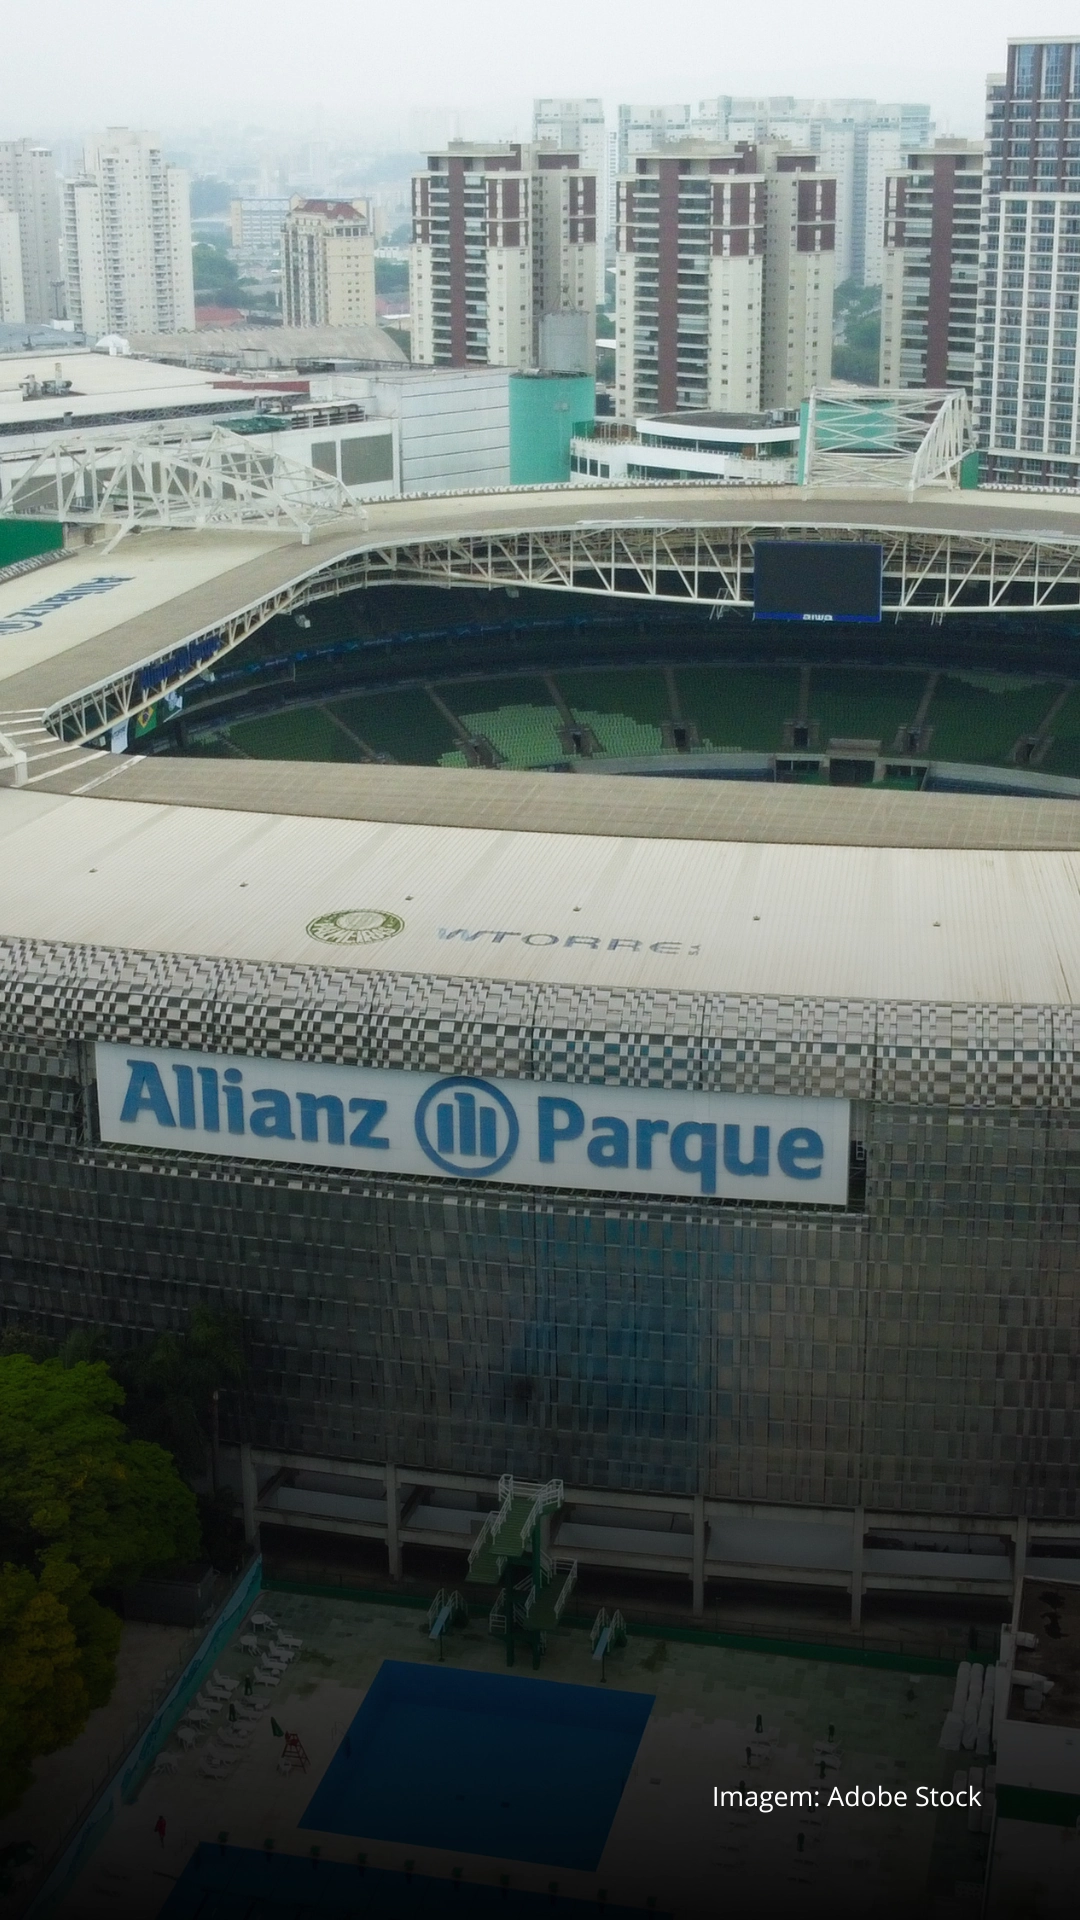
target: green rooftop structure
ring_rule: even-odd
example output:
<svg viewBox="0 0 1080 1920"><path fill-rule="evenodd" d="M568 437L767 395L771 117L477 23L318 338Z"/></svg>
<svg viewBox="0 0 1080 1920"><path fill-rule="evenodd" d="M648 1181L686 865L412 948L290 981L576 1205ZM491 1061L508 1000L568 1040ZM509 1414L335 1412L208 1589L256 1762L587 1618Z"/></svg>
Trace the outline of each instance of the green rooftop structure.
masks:
<svg viewBox="0 0 1080 1920"><path fill-rule="evenodd" d="M489 1616L491 1631L505 1637L507 1666L514 1665L516 1639L523 1636L531 1646L534 1669L539 1666L546 1644L546 1635L555 1629L577 1578L577 1561L557 1560L543 1548L544 1519L564 1505L563 1481L527 1482L504 1473L499 1480L500 1505L487 1518L470 1552L467 1582L470 1586L496 1586L499 1590Z"/></svg>
<svg viewBox="0 0 1080 1920"><path fill-rule="evenodd" d="M595 417L595 382L592 375L531 371L512 374L509 380L510 484L516 486L554 484L570 480L570 438L589 429Z"/></svg>
<svg viewBox="0 0 1080 1920"><path fill-rule="evenodd" d="M59 522L6 520L0 523L0 570L34 560L48 553L60 553L63 547L63 527Z"/></svg>

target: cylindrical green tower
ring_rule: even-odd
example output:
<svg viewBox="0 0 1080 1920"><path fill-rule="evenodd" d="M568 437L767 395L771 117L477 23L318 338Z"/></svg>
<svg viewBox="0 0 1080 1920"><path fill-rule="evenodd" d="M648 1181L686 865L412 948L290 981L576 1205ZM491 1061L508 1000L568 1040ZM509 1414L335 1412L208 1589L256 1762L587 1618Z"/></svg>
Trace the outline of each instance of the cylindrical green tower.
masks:
<svg viewBox="0 0 1080 1920"><path fill-rule="evenodd" d="M591 375L533 371L511 374L509 381L510 476L511 485L553 484L570 480L570 436L592 425L595 415L595 381Z"/></svg>

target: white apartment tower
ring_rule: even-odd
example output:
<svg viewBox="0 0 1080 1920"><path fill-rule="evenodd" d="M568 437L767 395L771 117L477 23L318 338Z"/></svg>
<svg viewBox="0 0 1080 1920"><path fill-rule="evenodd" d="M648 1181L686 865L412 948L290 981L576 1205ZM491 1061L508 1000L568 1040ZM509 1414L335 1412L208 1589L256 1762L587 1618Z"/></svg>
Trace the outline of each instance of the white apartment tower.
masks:
<svg viewBox="0 0 1080 1920"><path fill-rule="evenodd" d="M989 76L975 373L975 420L982 478L1002 484L1076 489L1080 484L1080 358L1077 335L1080 306L1080 37L1068 39L1018 39L1009 42L1006 73Z"/></svg>
<svg viewBox="0 0 1080 1920"><path fill-rule="evenodd" d="M865 284L879 284L882 272L882 239L886 177L905 165L908 152L928 145L931 129L929 106L921 103L879 103L868 99L720 96L700 101L692 121L693 137L751 145L780 140L797 149L809 148L817 155L819 172L834 177L837 184L835 275L838 284L851 277Z"/></svg>
<svg viewBox="0 0 1080 1920"><path fill-rule="evenodd" d="M83 175L64 183L64 254L69 318L89 335L191 331L195 325L188 175L165 160L157 135L115 127L86 142Z"/></svg>
<svg viewBox="0 0 1080 1920"><path fill-rule="evenodd" d="M0 199L19 221L19 240L24 312L21 317L31 324L45 322L63 315L60 245L60 205L59 190L52 150L29 139L0 140Z"/></svg>
<svg viewBox="0 0 1080 1920"><path fill-rule="evenodd" d="M363 200L343 201L294 197L282 228L282 301L284 325L297 327L374 326L376 319L374 244L369 204Z"/></svg>
<svg viewBox="0 0 1080 1920"><path fill-rule="evenodd" d="M980 142L940 139L930 148L909 153L905 168L887 178L880 365L881 386L911 388L973 387L982 199L983 148Z"/></svg>
<svg viewBox="0 0 1080 1920"><path fill-rule="evenodd" d="M231 245L242 256L264 260L279 259L283 226L292 203L288 197L268 195L235 199L230 204Z"/></svg>
<svg viewBox="0 0 1080 1920"><path fill-rule="evenodd" d="M816 173L816 157L810 152L797 153L766 149L758 158L765 165L766 231L761 403L765 408L798 406L815 386L827 384L831 373L833 301L834 291L836 181Z"/></svg>
<svg viewBox="0 0 1080 1920"><path fill-rule="evenodd" d="M0 199L0 323L22 323L26 320L19 219L4 199Z"/></svg>
<svg viewBox="0 0 1080 1920"><path fill-rule="evenodd" d="M608 142L603 101L597 98L573 99L546 98L534 100L533 131L534 144L547 144L562 152L577 152L581 170L595 175L598 217L601 222L597 235L597 305L605 305L605 242L608 236L606 224L607 194L606 190Z"/></svg>
<svg viewBox="0 0 1080 1920"><path fill-rule="evenodd" d="M548 314L570 311L586 314L590 365L595 338L597 178L582 166L576 149L453 142L446 151L429 155L427 169L413 178L413 240L410 269L413 360L426 365L534 367L539 363L540 321Z"/></svg>
<svg viewBox="0 0 1080 1920"><path fill-rule="evenodd" d="M627 422L642 414L697 409L736 414L799 404L812 386L827 382L831 366L835 181L817 173L814 154L693 141L637 157L632 172L619 181L616 334L616 414Z"/></svg>

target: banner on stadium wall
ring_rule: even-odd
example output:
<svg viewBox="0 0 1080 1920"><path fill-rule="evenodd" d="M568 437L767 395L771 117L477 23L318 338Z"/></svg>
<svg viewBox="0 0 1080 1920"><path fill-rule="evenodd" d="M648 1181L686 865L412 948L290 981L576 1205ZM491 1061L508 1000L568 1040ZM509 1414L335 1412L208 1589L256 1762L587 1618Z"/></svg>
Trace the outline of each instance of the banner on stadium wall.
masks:
<svg viewBox="0 0 1080 1920"><path fill-rule="evenodd" d="M834 1206L847 1204L849 1101L822 1098L727 1094L557 1083L286 1062L99 1043L95 1051L101 1140L123 1145L324 1167L364 1174L388 1173L613 1192Z"/></svg>

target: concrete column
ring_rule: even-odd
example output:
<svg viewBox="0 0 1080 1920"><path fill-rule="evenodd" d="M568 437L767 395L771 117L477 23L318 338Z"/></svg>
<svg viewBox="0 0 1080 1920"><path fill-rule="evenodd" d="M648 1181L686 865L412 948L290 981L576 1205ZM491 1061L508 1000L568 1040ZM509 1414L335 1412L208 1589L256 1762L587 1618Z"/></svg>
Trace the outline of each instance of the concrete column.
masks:
<svg viewBox="0 0 1080 1920"><path fill-rule="evenodd" d="M240 1460L244 1537L248 1546L258 1546L258 1529L256 1519L256 1510L258 1502L258 1484L250 1443L242 1443L240 1449Z"/></svg>
<svg viewBox="0 0 1080 1920"><path fill-rule="evenodd" d="M1013 1565L1014 1590L1013 1595L1012 1626L1015 1631L1019 1623L1022 1599L1022 1589L1026 1571L1029 1523L1026 1515L1022 1515L1017 1518L1014 1546Z"/></svg>
<svg viewBox="0 0 1080 1920"><path fill-rule="evenodd" d="M385 1469L385 1485L387 1532L388 1566L391 1579L396 1580L401 1579L402 1565L399 1532L399 1497L397 1466L388 1462Z"/></svg>
<svg viewBox="0 0 1080 1920"><path fill-rule="evenodd" d="M864 1508L859 1504L854 1511L852 1537L851 1604L851 1624L853 1628L861 1627L863 1589L863 1539L865 1528Z"/></svg>
<svg viewBox="0 0 1080 1920"><path fill-rule="evenodd" d="M693 1563L692 1567L693 1593L692 1605L694 1616L702 1617L705 1609L705 1567L706 1533L703 1496L699 1494L694 1497L693 1518Z"/></svg>

